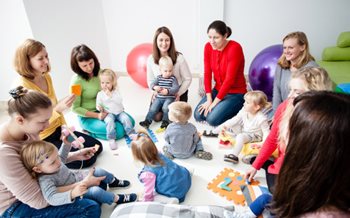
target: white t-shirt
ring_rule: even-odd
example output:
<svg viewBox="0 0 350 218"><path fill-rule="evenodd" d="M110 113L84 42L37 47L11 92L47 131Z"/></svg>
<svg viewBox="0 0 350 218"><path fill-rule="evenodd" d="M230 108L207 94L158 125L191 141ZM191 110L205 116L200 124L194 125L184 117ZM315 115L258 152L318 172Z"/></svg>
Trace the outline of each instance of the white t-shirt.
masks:
<svg viewBox="0 0 350 218"><path fill-rule="evenodd" d="M118 90L115 90L113 91L111 96L109 96L102 90L98 92L96 100L96 107L98 110L98 106L102 106L108 113L111 113L117 115L125 110L124 109L122 102L122 98Z"/></svg>

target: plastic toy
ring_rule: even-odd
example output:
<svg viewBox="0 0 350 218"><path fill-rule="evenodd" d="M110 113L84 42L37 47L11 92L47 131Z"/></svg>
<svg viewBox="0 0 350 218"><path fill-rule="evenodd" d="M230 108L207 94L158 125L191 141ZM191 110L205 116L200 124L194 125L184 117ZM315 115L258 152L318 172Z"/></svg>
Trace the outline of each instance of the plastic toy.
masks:
<svg viewBox="0 0 350 218"><path fill-rule="evenodd" d="M243 194L241 188L241 186L246 186L248 190L254 186L258 187L259 181L253 180L252 181L250 185L247 185L245 181L244 176L238 172L231 169L225 168L224 170L220 172L220 174L209 183L207 187L209 189L216 193L217 193L221 196L226 197L227 200L232 201L236 204L239 204L243 206L245 205L246 199ZM255 196L251 197L255 199Z"/></svg>
<svg viewBox="0 0 350 218"><path fill-rule="evenodd" d="M79 96L81 95L81 85L79 84L73 84L72 86L71 84L70 91L71 93L76 95Z"/></svg>

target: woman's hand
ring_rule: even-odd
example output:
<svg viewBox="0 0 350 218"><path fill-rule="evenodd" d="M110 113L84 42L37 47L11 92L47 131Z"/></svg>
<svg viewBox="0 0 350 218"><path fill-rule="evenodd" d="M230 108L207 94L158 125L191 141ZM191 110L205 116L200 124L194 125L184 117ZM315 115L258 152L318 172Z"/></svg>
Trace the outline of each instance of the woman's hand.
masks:
<svg viewBox="0 0 350 218"><path fill-rule="evenodd" d="M179 101L180 100L180 96L177 92L177 94L175 94L175 101Z"/></svg>
<svg viewBox="0 0 350 218"><path fill-rule="evenodd" d="M72 189L71 194L71 199L75 199L76 197L84 195L88 190L87 188L88 188L86 184L83 182L79 182L79 184L78 184Z"/></svg>
<svg viewBox="0 0 350 218"><path fill-rule="evenodd" d="M76 95L72 94L71 95L64 98L59 101L56 105L54 109L57 112L61 113L67 109L69 109L72 105L76 98Z"/></svg>
<svg viewBox="0 0 350 218"><path fill-rule="evenodd" d="M99 177L95 177L94 174L95 168L92 168L89 172L88 176L84 178L85 179L81 182L85 184L86 184L87 187L95 186L99 186L101 181L105 179L106 176Z"/></svg>
<svg viewBox="0 0 350 218"><path fill-rule="evenodd" d="M98 119L100 120L104 120L105 118L108 114L107 112L102 111L101 110L99 114L98 112Z"/></svg>
<svg viewBox="0 0 350 218"><path fill-rule="evenodd" d="M251 168L247 173L246 172L245 179L249 181L250 183L256 174L257 172L257 170L255 168Z"/></svg>
<svg viewBox="0 0 350 218"><path fill-rule="evenodd" d="M168 89L164 88L162 89L161 89L158 93L165 96L169 94L169 93Z"/></svg>

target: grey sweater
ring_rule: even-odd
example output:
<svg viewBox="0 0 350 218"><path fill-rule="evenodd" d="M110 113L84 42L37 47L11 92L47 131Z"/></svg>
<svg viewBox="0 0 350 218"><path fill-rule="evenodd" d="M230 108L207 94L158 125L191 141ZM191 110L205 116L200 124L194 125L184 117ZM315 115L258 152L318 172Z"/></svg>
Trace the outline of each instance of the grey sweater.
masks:
<svg viewBox="0 0 350 218"><path fill-rule="evenodd" d="M172 123L168 126L164 135L165 140L165 144L168 148L168 152L172 154L175 158L188 158L193 155L195 151L199 150L203 150L203 145L196 128L193 124L187 122L186 124Z"/></svg>
<svg viewBox="0 0 350 218"><path fill-rule="evenodd" d="M71 191L62 192L62 193L57 192L57 187L69 185L82 180L88 173L88 170L80 170L73 173L65 164L67 159L68 153L70 152L71 146L62 144L62 145L59 151L59 155L61 159L62 163L59 171L56 173L48 175L43 175L39 176L39 183L44 197L50 205L56 206L66 204L72 203L71 195Z"/></svg>
<svg viewBox="0 0 350 218"><path fill-rule="evenodd" d="M289 93L289 82L291 78L291 72L289 68L288 69L284 69L278 64L277 64L274 77L273 94L272 104L273 110L273 114L274 114L279 104L283 102L288 97ZM318 64L314 61L310 61L304 66L302 67L314 66L318 66Z"/></svg>

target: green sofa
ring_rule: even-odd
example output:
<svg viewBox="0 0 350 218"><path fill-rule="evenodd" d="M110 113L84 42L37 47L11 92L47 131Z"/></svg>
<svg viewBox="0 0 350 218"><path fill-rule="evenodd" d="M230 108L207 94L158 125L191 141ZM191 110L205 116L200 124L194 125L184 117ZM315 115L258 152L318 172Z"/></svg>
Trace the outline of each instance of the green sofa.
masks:
<svg viewBox="0 0 350 218"><path fill-rule="evenodd" d="M328 47L323 50L322 59L321 61L317 61L320 66L326 69L330 76L336 87L341 84L350 84L350 31L348 32L344 32L339 35L337 42L337 46L333 47Z"/></svg>

